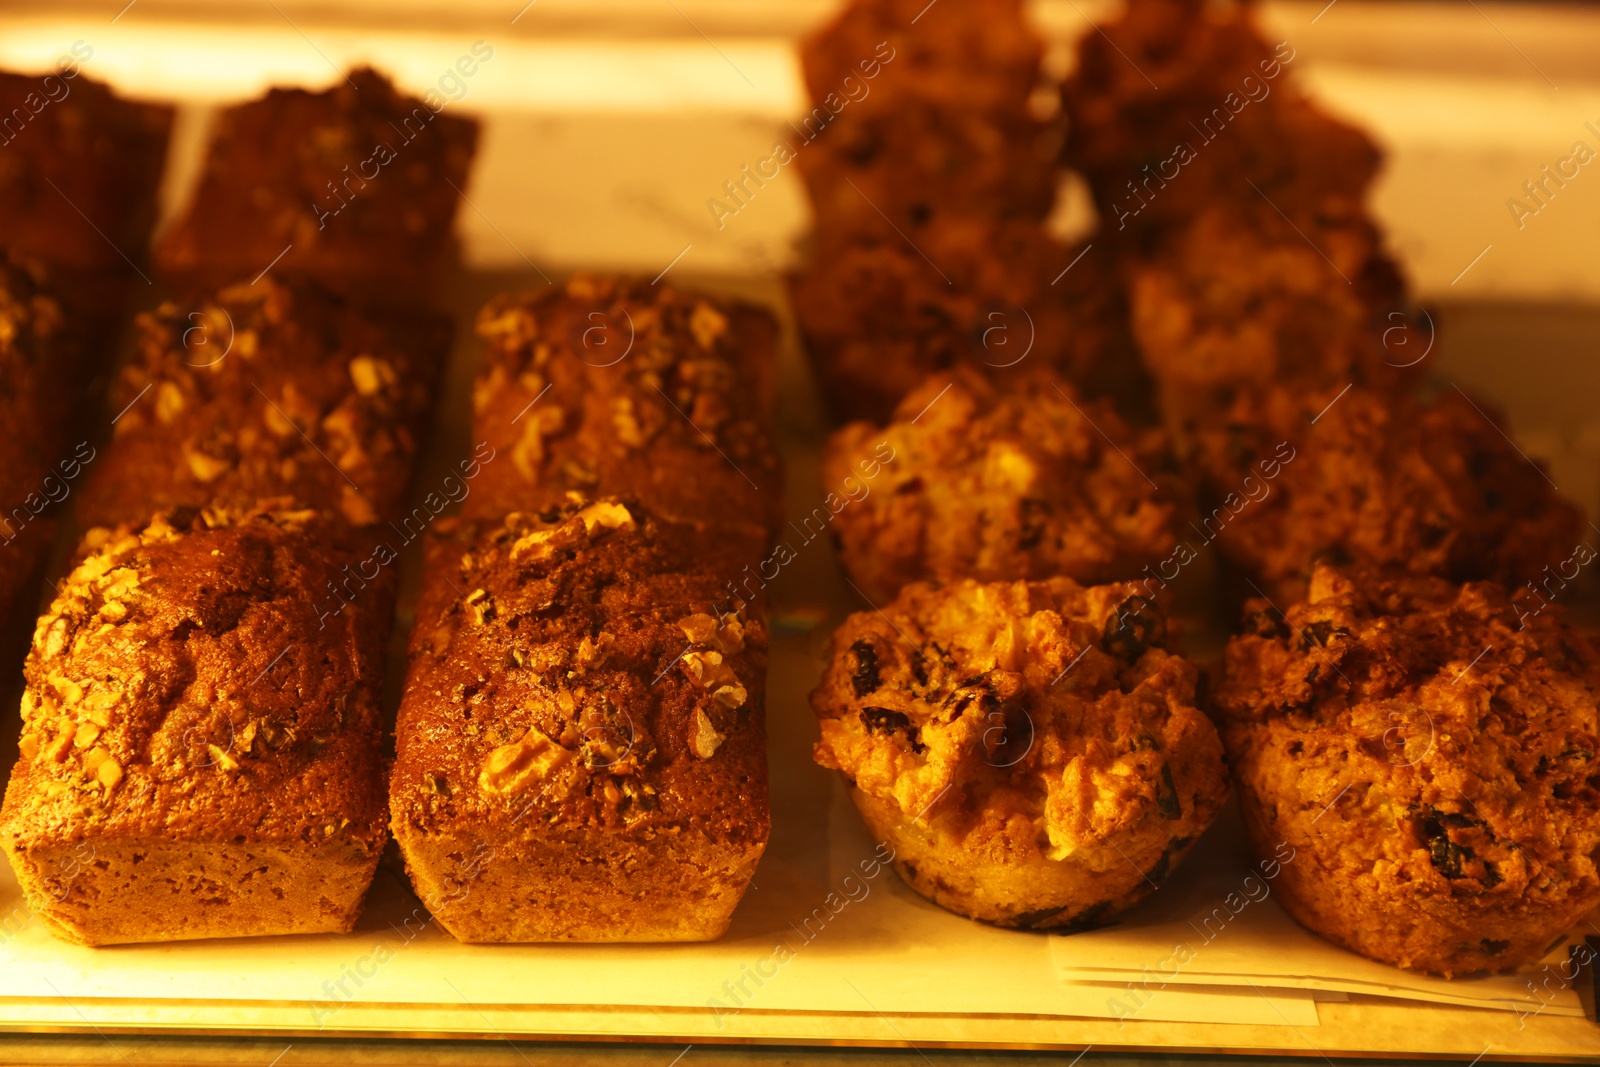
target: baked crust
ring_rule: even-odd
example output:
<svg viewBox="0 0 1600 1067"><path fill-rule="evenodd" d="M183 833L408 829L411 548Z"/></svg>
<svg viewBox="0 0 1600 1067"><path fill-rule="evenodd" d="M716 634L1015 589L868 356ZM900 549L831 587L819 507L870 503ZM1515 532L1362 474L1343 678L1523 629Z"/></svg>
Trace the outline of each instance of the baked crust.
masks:
<svg viewBox="0 0 1600 1067"><path fill-rule="evenodd" d="M435 282L454 257L451 231L477 141L477 122L432 111L422 100L398 92L386 77L365 66L351 71L327 91L273 88L264 97L229 108L218 117L192 202L157 244L155 262L165 276L209 289L268 270L304 273L345 294L400 308L431 301Z"/></svg>
<svg viewBox="0 0 1600 1067"><path fill-rule="evenodd" d="M1557 492L1508 439L1492 406L1450 389L1430 403L1357 386L1312 389L1286 384L1240 396L1224 418L1199 436L1200 452L1210 484L1249 489L1244 476L1264 457L1291 455L1261 500L1222 529L1216 543L1229 563L1281 606L1303 599L1315 560L1386 566L1463 581L1489 578L1512 585L1543 580L1546 570L1569 558L1585 535L1581 510Z"/></svg>
<svg viewBox="0 0 1600 1067"><path fill-rule="evenodd" d="M1297 851L1279 883L1283 904L1302 924L1341 946L1402 967L1446 975L1505 970L1540 958L1552 941L1600 904L1600 723L1600 657L1591 638L1565 625L1558 608L1513 602L1501 587L1321 566L1313 574L1308 601L1279 616L1263 601L1250 604L1246 632L1231 641L1217 703L1248 826L1263 855L1285 842Z"/></svg>
<svg viewBox="0 0 1600 1067"><path fill-rule="evenodd" d="M475 436L504 458L485 469L466 505L467 515L491 519L563 505L569 492L628 495L664 520L701 523L748 533L756 557L782 521L782 469L771 435L773 355L777 325L766 310L680 291L670 286L579 273L560 288L499 297L482 309L476 326L485 354L473 392Z"/></svg>
<svg viewBox="0 0 1600 1067"><path fill-rule="evenodd" d="M825 485L843 492L863 481L858 465L891 454L866 494L839 513L834 525L842 563L860 590L876 604L890 599L907 583L923 579L1038 580L1060 574L1088 584L1134 579L1144 566L1168 557L1178 540L1177 482L1159 432L1130 432L1108 403L1079 400L1071 386L1047 369L1002 372L994 382L968 368L932 375L902 402L887 427L853 422L828 440L823 467Z"/></svg>
<svg viewBox="0 0 1600 1067"><path fill-rule="evenodd" d="M338 524L308 510L280 510L275 502L250 511L182 509L89 537L86 557L61 584L59 596L39 621L25 668L21 751L0 812L0 836L31 907L58 937L90 945L213 937L347 931L353 925L386 837L382 812L380 679L382 654L393 608L393 580L382 574L348 601L334 592L353 556Z"/></svg>
<svg viewBox="0 0 1600 1067"><path fill-rule="evenodd" d="M933 372L962 364L999 372L1044 363L1076 383L1092 381L1107 365L1132 358L1126 306L1110 274L1092 261L1077 263L1086 250L1057 243L1035 224L953 218L927 229L912 248L903 236L825 235L808 266L789 281L795 314L826 401L838 419L887 422L901 400Z"/></svg>
<svg viewBox="0 0 1600 1067"><path fill-rule="evenodd" d="M657 519L633 501L577 500L538 516L516 513L497 523L446 525L430 548L397 730L398 751L389 789L392 826L418 893L443 927L463 942L711 940L723 933L765 847L769 823L763 714L767 636L759 604L726 605L700 529Z"/></svg>
<svg viewBox="0 0 1600 1067"><path fill-rule="evenodd" d="M880 612L854 614L835 633L823 679L810 698L820 722L817 763L843 772L870 830L895 847L897 869L913 888L950 911L1001 925L1032 928L1078 928L1102 922L1142 898L1167 876L1217 812L1228 790L1217 731L1195 705L1196 667L1163 649L1166 623L1159 607L1122 584L1085 588L1058 577L1047 582L912 584Z"/></svg>
<svg viewBox="0 0 1600 1067"><path fill-rule="evenodd" d="M110 407L120 413L111 442L80 495L77 512L84 525L113 525L146 517L154 509L183 505L245 507L262 498L284 495L362 526L395 519L403 509L420 439L430 413L436 362L407 349L374 320L309 280L265 277L252 284L236 283L188 306L170 303L137 318L137 351L116 380ZM432 355L444 346L441 330Z"/></svg>

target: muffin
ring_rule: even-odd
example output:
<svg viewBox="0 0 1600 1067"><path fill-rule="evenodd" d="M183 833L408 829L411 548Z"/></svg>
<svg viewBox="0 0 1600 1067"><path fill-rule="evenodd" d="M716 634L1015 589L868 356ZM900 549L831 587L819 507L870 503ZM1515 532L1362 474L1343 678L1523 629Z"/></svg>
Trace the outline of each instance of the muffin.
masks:
<svg viewBox="0 0 1600 1067"><path fill-rule="evenodd" d="M854 614L836 631L822 681L810 697L822 731L814 753L818 764L841 771L871 834L893 847L896 869L914 890L952 912L999 925L1038 929L1077 929L1103 922L1159 887L1214 816L1228 792L1220 740L1209 719L1195 708L1196 667L1165 649L1166 627L1161 608L1123 584L1085 588L1064 577L1043 582L912 584L880 612Z"/></svg>
<svg viewBox="0 0 1600 1067"><path fill-rule="evenodd" d="M961 364L1000 369L1031 361L1052 366L1072 381L1092 381L1107 365L1126 361L1132 350L1125 305L1109 271L1092 250L1057 243L1036 225L963 219L943 221L920 235L915 248L899 235L884 239L871 235L823 238L806 268L790 280L796 318L830 407L838 418L887 421L902 398L921 384L930 372Z"/></svg>
<svg viewBox="0 0 1600 1067"><path fill-rule="evenodd" d="M1448 976L1505 970L1539 959L1554 940L1600 905L1600 723L1600 654L1591 637L1567 627L1558 610L1516 602L1499 586L1322 566L1313 573L1309 599L1279 617L1265 602L1251 604L1246 633L1232 640L1216 702L1248 826L1258 852L1294 849L1278 883L1279 900L1302 925L1348 949L1401 967Z"/></svg>
<svg viewBox="0 0 1600 1067"><path fill-rule="evenodd" d="M1241 395L1222 421L1200 433L1198 455L1211 496L1197 526L1233 569L1282 606L1303 599L1315 560L1384 566L1461 581L1491 579L1514 585L1540 579L1546 569L1570 557L1586 531L1582 512L1561 494L1506 436L1492 407L1453 389L1428 402L1357 386L1314 389L1282 384L1255 394Z"/></svg>
<svg viewBox="0 0 1600 1067"><path fill-rule="evenodd" d="M1257 204L1267 199L1302 229L1322 216L1357 213L1381 162L1381 153L1363 132L1329 116L1304 96L1297 84L1295 48L1288 42L1269 43L1256 29L1249 4L1217 4L1199 0L1130 0L1121 13L1082 37L1076 67L1061 89L1068 130L1062 160L1085 176L1108 229L1143 247L1164 241L1167 231L1215 204Z"/></svg>
<svg viewBox="0 0 1600 1067"><path fill-rule="evenodd" d="M1108 403L1078 400L1071 386L1050 371L998 372L991 378L962 368L932 375L902 402L887 427L857 421L832 435L824 457L824 484L845 489L862 479L857 467L864 459L889 457L869 492L840 512L834 522L842 563L858 587L876 604L892 598L905 584L924 579L1039 580L1060 574L1090 584L1130 579L1171 553L1178 540L1177 489L1159 432L1130 432Z"/></svg>

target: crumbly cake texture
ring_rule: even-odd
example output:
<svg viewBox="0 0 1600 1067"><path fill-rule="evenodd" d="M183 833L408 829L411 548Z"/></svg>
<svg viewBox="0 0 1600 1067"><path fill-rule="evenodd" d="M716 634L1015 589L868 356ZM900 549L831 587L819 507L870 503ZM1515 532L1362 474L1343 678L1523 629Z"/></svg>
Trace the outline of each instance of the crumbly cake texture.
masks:
<svg viewBox="0 0 1600 1067"><path fill-rule="evenodd" d="M0 469L0 617L6 617L37 571L54 534L50 506L70 490L71 476L79 474L86 454L66 449L66 432L82 353L81 339L41 270L9 253L0 253L0 434L12 447Z"/></svg>
<svg viewBox="0 0 1600 1067"><path fill-rule="evenodd" d="M398 92L387 78L371 69L360 67L323 92L276 88L256 100L227 109L219 116L192 202L157 245L156 264L165 275L211 287L254 276L267 269L304 272L349 295L398 306L430 302L434 282L454 258L451 231L477 141L477 122L431 109L424 101Z"/></svg>
<svg viewBox="0 0 1600 1067"><path fill-rule="evenodd" d="M1432 340L1421 335L1423 321L1405 306L1404 284L1392 262L1381 253L1377 230L1366 218L1324 219L1313 230L1316 247L1266 205L1242 213L1215 207L1203 210L1157 252L1126 261L1131 326L1141 357L1156 387L1163 414L1175 433L1185 437L1218 418L1238 393L1292 381L1305 389L1358 383L1399 393L1415 385L1422 375L1421 352Z"/></svg>
<svg viewBox="0 0 1600 1067"><path fill-rule="evenodd" d="M1541 581L1546 571L1570 557L1587 533L1581 509L1559 494L1508 438L1494 406L1452 388L1427 402L1358 386L1309 389L1290 384L1242 395L1221 420L1200 436L1200 450L1209 482L1258 497L1236 516L1225 509L1217 546L1231 566L1255 584L1255 591L1285 607L1304 598L1314 561L1383 566L1460 581L1491 579L1513 585ZM1275 456L1277 477L1263 483L1260 465Z"/></svg>
<svg viewBox="0 0 1600 1067"><path fill-rule="evenodd" d="M962 364L1003 372L1024 364L1046 363L1074 382L1095 382L1111 364L1133 362L1126 307L1110 272L1087 258L1095 252L1056 243L1037 225L966 219L942 222L918 236L919 253L900 236L849 235L822 241L806 268L790 280L796 318L828 403L840 420L863 419L886 423L901 400L935 371Z"/></svg>
<svg viewBox="0 0 1600 1067"><path fill-rule="evenodd" d="M1081 400L1070 385L1050 371L1017 369L988 378L969 369L934 374L904 399L886 428L859 421L831 436L823 460L824 483L839 492L863 481L860 464L892 455L867 495L839 513L834 525L843 565L862 592L875 603L887 601L909 582L928 579L1037 580L1060 574L1090 584L1137 578L1143 568L1169 556L1178 541L1178 482L1160 432L1130 432L1108 403Z"/></svg>
<svg viewBox="0 0 1600 1067"><path fill-rule="evenodd" d="M78 501L78 515L86 527L136 521L158 508L216 503L242 508L263 497L288 496L362 526L393 519L403 510L421 435L426 431L438 362L417 352L415 338L400 342L389 328L309 280L269 277L227 287L191 304L168 303L137 318L137 351L116 380L110 405L121 416Z"/></svg>
<svg viewBox="0 0 1600 1067"><path fill-rule="evenodd" d="M1591 637L1565 625L1556 606L1532 615L1497 585L1402 577L1371 570L1318 567L1307 600L1281 617L1262 600L1250 605L1245 632L1230 644L1216 701L1250 832L1263 855L1286 843L1296 851L1278 883L1279 898L1302 925L1353 951L1410 969L1446 975L1505 970L1538 959L1554 940L1600 905L1600 723L1600 656Z"/></svg>
<svg viewBox="0 0 1600 1067"><path fill-rule="evenodd" d="M173 108L127 101L82 72L81 53L49 76L0 72L0 110L9 120L0 157L0 228L9 250L36 258L65 274L138 278L123 253L140 262L156 215L156 195L165 159ZM27 119L19 129L17 116Z"/></svg>
<svg viewBox="0 0 1600 1067"><path fill-rule="evenodd" d="M900 875L918 892L951 911L1006 927L1076 929L1101 923L1138 901L1168 876L1212 819L1228 793L1220 740L1209 720L1194 706L1197 669L1162 647L1167 629L1160 608L1124 585L1083 588L1067 578L1044 582L912 584L880 612L854 614L836 631L822 681L810 698L822 727L816 762L843 772L871 833L894 846Z"/></svg>
<svg viewBox="0 0 1600 1067"><path fill-rule="evenodd" d="M351 554L340 524L310 511L181 509L139 524L91 533L87 556L61 584L59 596L39 622L26 664L21 751L0 811L0 835L30 906L59 938L90 945L238 936L347 931L352 928L384 843L379 686L393 600L392 583L382 577L348 603L331 592Z"/></svg>
<svg viewBox="0 0 1600 1067"><path fill-rule="evenodd" d="M1137 245L1163 241L1167 230L1220 203L1255 205L1267 199L1303 229L1324 215L1345 216L1356 213L1378 169L1381 153L1364 133L1325 114L1299 90L1295 48L1288 42L1269 43L1256 29L1249 4L1183 0L1135 0L1081 40L1076 68L1061 87L1067 127L1063 161L1086 177L1108 230Z"/></svg>
<svg viewBox="0 0 1600 1067"><path fill-rule="evenodd" d="M491 519L563 505L569 492L628 495L665 520L713 524L749 533L757 556L782 521L782 469L771 435L776 322L764 309L637 281L579 273L560 288L499 297L482 309L476 326L485 354L473 392L475 437L491 445L499 459L485 467L466 505L467 515Z"/></svg>
<svg viewBox="0 0 1600 1067"><path fill-rule="evenodd" d="M769 821L763 713L767 636L760 604L727 604L718 572L705 566L702 530L657 519L632 500L574 501L538 516L514 514L498 522L447 527L430 546L397 731L397 755L390 786L391 823L415 888L442 927L467 942L710 940L723 933L766 845Z"/></svg>

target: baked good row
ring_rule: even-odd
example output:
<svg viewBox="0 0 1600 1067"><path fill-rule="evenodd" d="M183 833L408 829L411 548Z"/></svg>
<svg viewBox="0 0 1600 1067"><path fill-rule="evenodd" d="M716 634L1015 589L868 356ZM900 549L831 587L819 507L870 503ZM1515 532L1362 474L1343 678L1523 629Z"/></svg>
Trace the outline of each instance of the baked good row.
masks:
<svg viewBox="0 0 1600 1067"><path fill-rule="evenodd" d="M895 845L905 881L937 904L985 922L1070 929L1111 918L1168 875L1229 789L1219 754L1224 740L1254 840L1265 856L1287 844L1309 857L1286 880L1286 906L1303 924L1342 945L1400 966L1453 975L1526 964L1600 901L1594 851L1600 794L1593 758L1597 689L1592 645L1533 584L1587 551L1583 514L1530 465L1491 407L1456 388L1429 385L1423 360L1432 347L1364 203L1380 154L1364 134L1324 114L1298 87L1292 47L1265 41L1244 4L1135 0L1084 40L1061 95L1067 121L1061 159L1084 176L1101 214L1102 259L1084 264L1106 290L1144 377L1124 374L1109 398L1096 359L1116 358L1101 319L1042 295L1049 281L998 244L972 255L1029 315L1052 324L1033 363L1008 362L950 338L972 283L949 237L991 232L951 202L886 241L876 225L822 235L794 294L819 378L848 397L834 408L858 417L828 441L826 486L846 486L870 452L888 476L836 519L841 567L871 606L838 629L813 705L822 723L817 762L842 771L869 829ZM1166 604L1214 553L1229 602L1250 601L1208 704L1163 624ZM953 76L986 50L1008 51L1016 26L1003 16L959 43L929 34L918 59ZM806 53L837 58L852 36L915 15L871 0L854 5ZM888 156L873 163L878 187L960 189L973 205L988 163L927 187ZM948 126L965 105L916 85L904 105ZM1085 667L1091 710L1068 710L1064 692ZM829 190L808 171L821 229L830 226ZM1113 685L1092 668L1126 651L1127 672ZM954 4L948 18L958 26L981 6ZM1074 332L1092 351L1081 359L1061 337ZM1438 743L1416 748L1419 722Z"/></svg>

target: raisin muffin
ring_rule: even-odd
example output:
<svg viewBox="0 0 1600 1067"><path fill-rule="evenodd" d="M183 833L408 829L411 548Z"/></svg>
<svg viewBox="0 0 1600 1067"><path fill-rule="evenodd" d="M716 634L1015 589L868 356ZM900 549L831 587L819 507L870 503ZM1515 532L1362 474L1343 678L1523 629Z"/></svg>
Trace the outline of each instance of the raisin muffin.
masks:
<svg viewBox="0 0 1600 1067"><path fill-rule="evenodd" d="M1294 47L1286 41L1270 45L1255 28L1250 4L1198 0L1131 0L1118 15L1082 37L1076 68L1061 89L1067 123L1063 161L1085 175L1107 227L1138 246L1163 241L1167 232L1211 205L1270 202L1302 228L1323 216L1357 213L1382 159L1366 134L1321 112L1297 87Z"/></svg>
<svg viewBox="0 0 1600 1067"><path fill-rule="evenodd" d="M962 363L1001 370L1027 361L1049 365L1076 383L1094 380L1111 364L1127 362L1132 350L1125 303L1109 269L1088 249L1059 244L1036 225L964 219L943 221L920 236L915 248L900 236L823 237L807 267L790 280L796 318L829 405L838 418L888 421L900 400L934 371Z"/></svg>
<svg viewBox="0 0 1600 1067"><path fill-rule="evenodd" d="M1492 407L1452 388L1429 402L1357 386L1314 389L1283 385L1240 397L1220 424L1201 434L1199 451L1211 489L1225 488L1235 496L1203 505L1199 527L1232 567L1282 606L1303 599L1314 560L1387 566L1464 581L1491 578L1511 585L1538 579L1547 567L1569 557L1586 532L1581 510L1560 494L1506 436Z"/></svg>
<svg viewBox="0 0 1600 1067"><path fill-rule="evenodd" d="M498 297L483 308L476 324L485 355L473 389L473 431L503 457L485 467L464 510L473 517L494 518L562 505L568 493L629 495L663 518L747 529L757 555L782 522L782 467L772 440L773 368L776 322L765 309L637 280L578 273L560 287Z"/></svg>
<svg viewBox="0 0 1600 1067"><path fill-rule="evenodd" d="M515 514L493 522L446 524L429 550L399 722L390 796L393 829L418 894L447 931L469 942L708 940L723 933L765 847L769 824L763 700L767 639L760 603L729 603L700 528L663 521L631 500L575 500L541 515Z"/></svg>
<svg viewBox="0 0 1600 1067"><path fill-rule="evenodd" d="M1167 877L1215 815L1228 791L1220 741L1210 721L1195 706L1196 667L1163 648L1167 625L1159 607L1124 584L1085 588L1064 577L1043 582L912 584L880 612L854 614L836 631L823 679L810 698L822 731L814 754L821 765L841 771L871 834L894 847L896 868L913 889L952 912L1003 926L1068 930L1100 923L1141 899Z"/></svg>
<svg viewBox="0 0 1600 1067"><path fill-rule="evenodd" d="M1600 656L1591 637L1567 627L1554 606L1538 613L1512 601L1502 586L1320 567L1313 574L1309 599L1280 617L1263 601L1252 605L1245 632L1230 644L1216 702L1250 833L1263 855L1287 844L1295 850L1278 883L1279 899L1301 924L1345 948L1403 967L1447 976L1508 969L1537 960L1554 940L1600 905L1600 723Z"/></svg>
<svg viewBox="0 0 1600 1067"><path fill-rule="evenodd" d="M286 275L232 285L188 304L168 303L138 317L136 351L113 385L111 407L120 412L104 458L95 465L76 505L85 526L132 522L157 508L218 503L236 507L284 494L363 526L397 519L403 511L416 457L432 403L437 362L408 350L385 324L310 280Z"/></svg>
<svg viewBox="0 0 1600 1067"><path fill-rule="evenodd" d="M877 604L892 598L904 584L922 579L1037 580L1061 574L1087 584L1134 579L1146 565L1167 557L1178 541L1177 487L1158 431L1130 432L1108 403L1078 400L1071 386L1048 370L997 373L992 379L968 368L932 375L900 404L886 428L858 421L831 436L824 457L824 483L834 489L861 480L857 465L868 456L888 459L866 495L839 513L834 524L842 564L863 593Z"/></svg>

